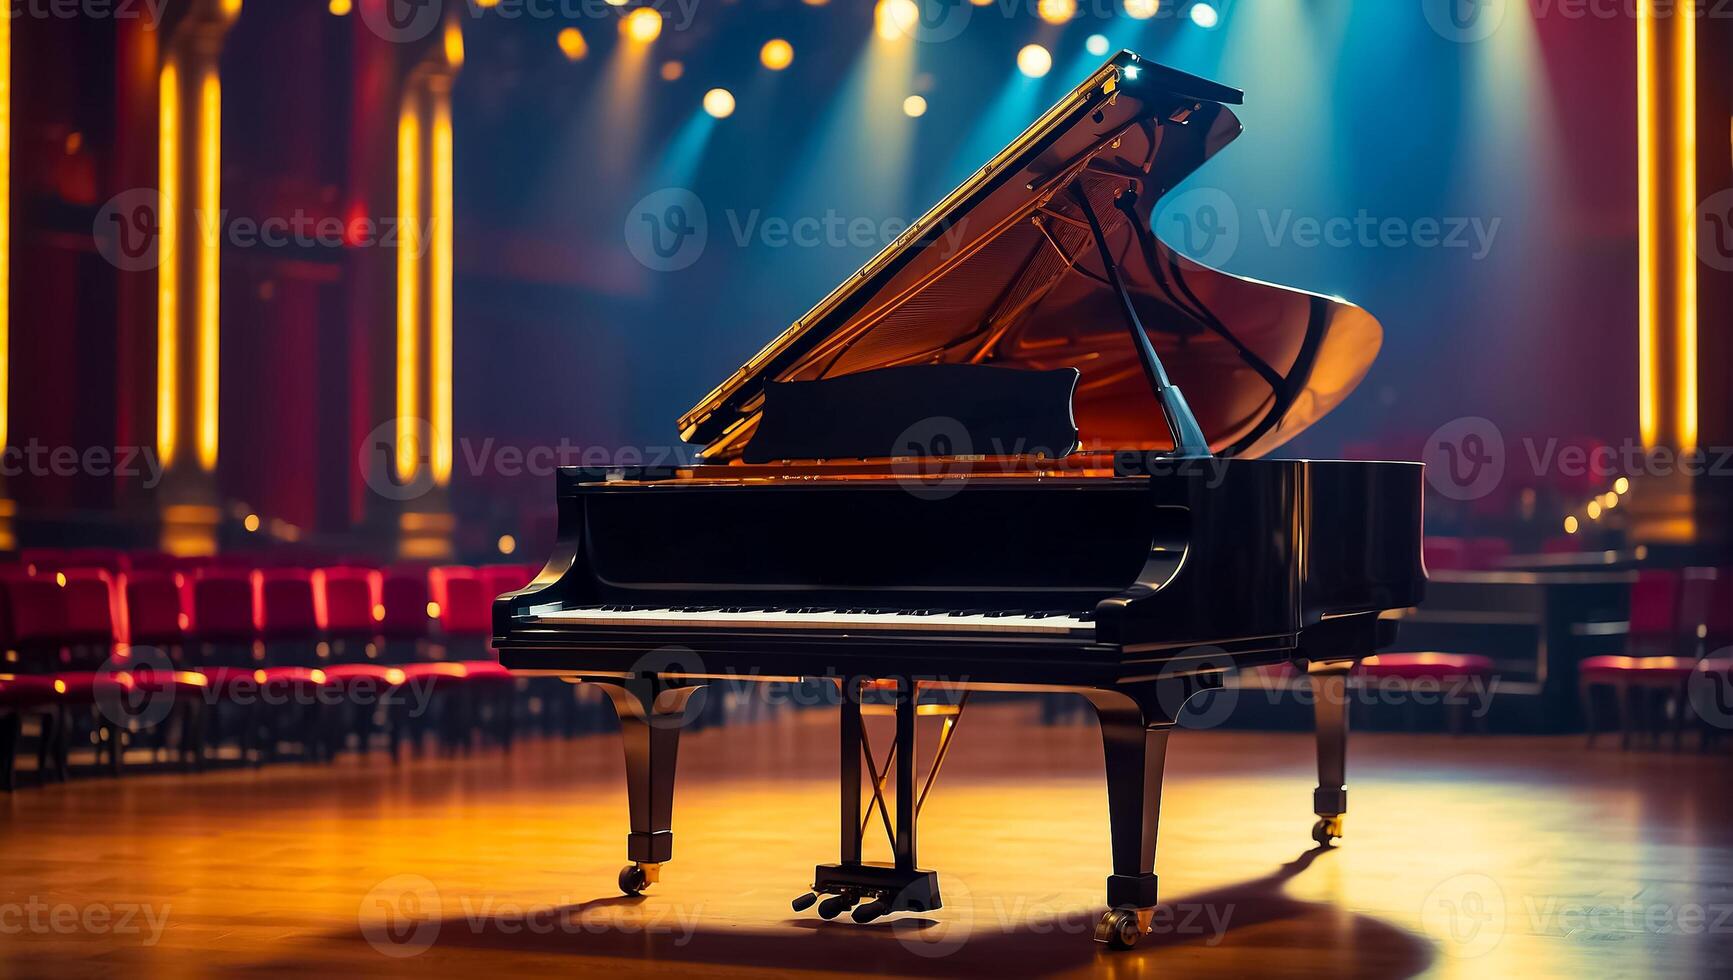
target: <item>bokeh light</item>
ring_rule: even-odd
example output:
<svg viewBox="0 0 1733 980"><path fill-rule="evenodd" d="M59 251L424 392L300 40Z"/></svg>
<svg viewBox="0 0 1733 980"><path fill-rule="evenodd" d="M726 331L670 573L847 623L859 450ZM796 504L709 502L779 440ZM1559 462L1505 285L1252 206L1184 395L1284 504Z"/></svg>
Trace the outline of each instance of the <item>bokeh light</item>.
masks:
<svg viewBox="0 0 1733 980"><path fill-rule="evenodd" d="M1050 52L1040 44L1029 44L1022 48L1017 55L1017 64L1020 71L1025 75L1032 78L1039 78L1045 76L1051 70L1052 60Z"/></svg>

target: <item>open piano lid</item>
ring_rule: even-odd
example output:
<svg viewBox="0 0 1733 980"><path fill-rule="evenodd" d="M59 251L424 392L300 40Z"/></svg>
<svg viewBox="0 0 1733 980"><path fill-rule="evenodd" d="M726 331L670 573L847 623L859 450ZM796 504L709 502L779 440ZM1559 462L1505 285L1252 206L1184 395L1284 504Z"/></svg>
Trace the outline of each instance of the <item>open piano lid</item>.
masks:
<svg viewBox="0 0 1733 980"><path fill-rule="evenodd" d="M1138 313L1173 383L1183 390L1215 454L1248 457L1266 454L1326 414L1356 388L1378 352L1383 332L1373 316L1345 301L1222 273L1178 255L1148 231L1154 203L1240 132L1239 120L1223 103L1241 103L1240 92L1121 52L681 418L681 435L712 462L737 461L757 425L765 381L810 381L894 366L926 364L982 364L1030 370L1075 367L1082 373L1073 404L1082 452L1172 449L1172 440L1126 329L1119 298L1106 283L1089 227L1067 187L1081 181Z"/></svg>

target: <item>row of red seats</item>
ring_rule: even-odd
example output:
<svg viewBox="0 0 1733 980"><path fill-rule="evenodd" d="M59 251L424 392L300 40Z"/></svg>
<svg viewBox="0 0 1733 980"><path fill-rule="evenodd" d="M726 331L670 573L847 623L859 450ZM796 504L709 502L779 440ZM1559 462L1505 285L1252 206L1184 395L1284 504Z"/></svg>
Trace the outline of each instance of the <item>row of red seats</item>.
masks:
<svg viewBox="0 0 1733 980"><path fill-rule="evenodd" d="M151 689L172 691L177 701L221 703L249 685L345 689L357 683L391 686L422 680L444 688L507 678L487 648L493 597L526 585L534 571L522 566L287 569L243 570L214 565L193 571L111 571L100 568L55 569L29 563L0 569L0 640L7 662L0 670L0 774L9 785L12 754L26 714L43 718L44 762L63 773L69 731L94 719L98 743L119 767L125 719L95 718L93 709ZM435 634L439 641L439 662L416 662L417 643ZM201 755L203 722L182 721ZM375 661L380 649L398 652ZM147 657L134 656L148 648L159 652Z"/></svg>
<svg viewBox="0 0 1733 980"><path fill-rule="evenodd" d="M1600 728L1597 690L1610 689L1621 734L1621 748L1628 748L1639 721L1651 715L1672 720L1675 748L1694 709L1690 696L1691 685L1733 685L1733 568L1643 569L1632 584L1624 654L1584 658L1577 666L1581 704L1591 747Z"/></svg>
<svg viewBox="0 0 1733 980"><path fill-rule="evenodd" d="M531 567L515 565L368 568L278 569L252 570L213 566L193 571L114 571L91 567L47 570L40 566L0 569L0 647L72 639L108 638L119 644L175 645L189 640L219 642L297 638L320 634L414 638L428 636L434 627L447 636L486 636L491 630L491 604L496 596L525 586L533 575ZM42 593L26 585L8 590L7 583L54 583L63 590L63 601L42 601Z"/></svg>

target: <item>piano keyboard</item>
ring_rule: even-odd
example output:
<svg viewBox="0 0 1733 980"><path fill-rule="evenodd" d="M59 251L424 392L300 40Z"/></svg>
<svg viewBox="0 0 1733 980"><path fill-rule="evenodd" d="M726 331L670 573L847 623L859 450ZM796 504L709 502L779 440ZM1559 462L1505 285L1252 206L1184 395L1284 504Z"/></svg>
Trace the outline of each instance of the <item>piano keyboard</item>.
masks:
<svg viewBox="0 0 1733 980"><path fill-rule="evenodd" d="M596 605L538 613L534 621L570 625L671 627L697 629L822 629L844 631L994 632L1062 636L1093 635L1094 629L1091 612L1005 610L887 609L805 607L684 606Z"/></svg>

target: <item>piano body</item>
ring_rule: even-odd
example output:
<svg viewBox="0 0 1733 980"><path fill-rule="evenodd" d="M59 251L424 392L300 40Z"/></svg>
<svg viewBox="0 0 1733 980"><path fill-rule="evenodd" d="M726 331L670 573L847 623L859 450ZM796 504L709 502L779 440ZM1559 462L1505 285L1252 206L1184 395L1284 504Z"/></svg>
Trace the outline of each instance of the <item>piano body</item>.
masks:
<svg viewBox="0 0 1733 980"><path fill-rule="evenodd" d="M1120 53L679 420L682 438L703 448L694 466L558 472L558 546L532 584L495 602L494 642L505 667L600 685L618 710L627 753L630 829L622 889L641 892L671 857L674 773L680 731L704 687L719 680L821 679L840 705L841 851L794 904L830 918L852 908L855 920L941 907L937 876L917 865L917 713L957 712L970 691L1078 692L1094 706L1102 728L1110 808L1111 874L1097 940L1125 948L1147 932L1157 899L1154 853L1166 739L1187 700L1241 667L1292 662L1315 687L1319 771L1313 837L1325 845L1343 832L1347 670L1394 636L1393 612L1422 598L1420 464L1269 459L1266 454L1339 403L1369 369L1382 335L1374 318L1344 301L1227 275L1179 256L1149 232L1152 205L1237 134L1237 91ZM863 750L862 708L894 704L895 744L883 768ZM878 807L895 861L864 863L861 840Z"/></svg>

